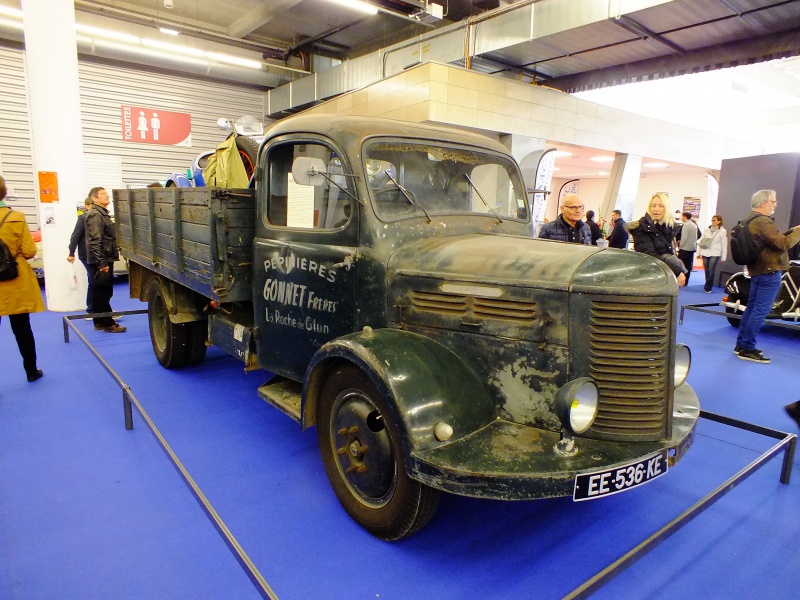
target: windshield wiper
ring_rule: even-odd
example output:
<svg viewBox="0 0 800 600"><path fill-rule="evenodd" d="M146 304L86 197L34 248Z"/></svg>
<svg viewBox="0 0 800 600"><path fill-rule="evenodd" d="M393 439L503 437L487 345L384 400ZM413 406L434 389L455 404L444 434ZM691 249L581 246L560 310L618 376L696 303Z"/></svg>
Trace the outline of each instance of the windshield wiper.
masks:
<svg viewBox="0 0 800 600"><path fill-rule="evenodd" d="M384 172L387 176L395 185L398 189L405 197L412 206L418 207L422 210L426 217L428 223L432 222L427 212L421 204L415 198L412 193L399 184L397 180L390 174L388 170L384 170Z"/></svg>
<svg viewBox="0 0 800 600"><path fill-rule="evenodd" d="M486 206L501 225L503 221L499 216L486 201L480 192L467 173L464 173L464 176L481 200Z"/></svg>
<svg viewBox="0 0 800 600"><path fill-rule="evenodd" d="M329 183L335 186L355 200L357 202L361 203L357 197L349 191L334 181L330 175L333 175L347 177L358 178L359 176L355 174L341 173L337 173L333 174L313 169L309 170L309 175L320 175L326 179Z"/></svg>

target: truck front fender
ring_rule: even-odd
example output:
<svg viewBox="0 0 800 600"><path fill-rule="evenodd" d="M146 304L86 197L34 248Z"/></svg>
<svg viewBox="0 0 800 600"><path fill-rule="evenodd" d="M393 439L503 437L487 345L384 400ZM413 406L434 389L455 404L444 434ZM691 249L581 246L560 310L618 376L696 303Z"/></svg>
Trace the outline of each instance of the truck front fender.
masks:
<svg viewBox="0 0 800 600"><path fill-rule="evenodd" d="M322 346L313 358L307 370L302 401L302 423L304 428L315 424L317 402L329 372L343 360L357 366L367 374L387 402L400 429L407 462L411 453L443 446L433 433L438 423L444 423L452 427L453 433L445 442L455 441L487 425L496 419L495 407L482 383L475 374L456 354L429 338L418 334L394 329L366 329L332 341Z"/></svg>

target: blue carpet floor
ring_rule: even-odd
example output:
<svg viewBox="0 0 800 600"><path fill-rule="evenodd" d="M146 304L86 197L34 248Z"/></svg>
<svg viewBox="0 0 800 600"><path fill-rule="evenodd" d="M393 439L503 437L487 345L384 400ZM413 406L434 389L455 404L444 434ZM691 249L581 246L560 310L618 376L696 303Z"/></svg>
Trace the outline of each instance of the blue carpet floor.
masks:
<svg viewBox="0 0 800 600"><path fill-rule="evenodd" d="M295 423L259 399L256 392L265 374L244 372L241 363L212 348L203 364L173 372L159 367L151 350L146 315L125 315L128 332L116 336L94 331L89 320L75 323L127 383L280 600L485 599L561 598L690 506L774 444L774 440L702 420L694 447L668 475L636 490L592 502L574 503L569 499L522 502L488 501L445 495L433 522L416 536L399 543L383 543L363 531L343 512L328 484L316 446L315 430L301 432ZM62 314L46 312L32 317L44 379L27 384L8 323L0 325L0 536L0 598L4 600L61 599L248 599L260 596L137 413L132 432L124 429L121 391L80 340L63 343ZM800 575L800 468L795 470L790 486L779 483L780 458L774 460L592 596L607 599L742 598L796 598ZM706 410L785 431L798 432L781 407L800 398L800 332L766 326L758 344L774 362L765 366L736 359L732 352L737 331L722 317L687 311L677 339L693 348L693 367L689 379ZM720 300L722 290L706 295L699 284L680 291L680 300L688 305ZM116 310L134 310L146 306L127 297L127 284L118 282L112 304Z"/></svg>

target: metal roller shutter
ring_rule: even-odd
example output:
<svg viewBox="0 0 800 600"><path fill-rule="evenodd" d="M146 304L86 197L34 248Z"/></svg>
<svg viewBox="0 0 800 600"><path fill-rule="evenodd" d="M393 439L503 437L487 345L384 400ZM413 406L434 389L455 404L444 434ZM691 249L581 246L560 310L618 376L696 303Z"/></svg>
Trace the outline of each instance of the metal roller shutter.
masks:
<svg viewBox="0 0 800 600"><path fill-rule="evenodd" d="M216 127L219 117L235 119L246 114L263 119L263 92L252 88L161 73L154 73L121 66L79 61L79 76L83 130L86 193L94 184L111 188L121 186L140 186L167 179L173 172L185 172L197 154L212 149L227 135ZM32 231L38 228L25 60L24 51L0 46L0 70L5 78L0 90L0 170L14 193L13 207L25 213ZM121 105L140 106L191 114L192 147L169 146L124 142L122 138ZM76 205L83 203L83 196L74 200Z"/></svg>
<svg viewBox="0 0 800 600"><path fill-rule="evenodd" d="M227 134L217 129L216 122L221 117L236 119L244 114L263 119L263 92L249 88L167 74L147 72L120 66L80 61L79 68L83 129L84 154L100 156L121 158L121 180L127 186L142 186L155 181L163 181L174 172L185 172L199 153L212 149L224 139ZM186 147L124 142L122 138L121 105L130 105L191 114L192 146ZM107 185L101 182L93 185Z"/></svg>
<svg viewBox="0 0 800 600"><path fill-rule="evenodd" d="M34 176L32 162L31 138L25 57L23 51L0 46L0 71L3 75L3 83L0 87L0 170L14 196L9 203L14 209L24 213L32 230L38 229L38 219L35 198Z"/></svg>

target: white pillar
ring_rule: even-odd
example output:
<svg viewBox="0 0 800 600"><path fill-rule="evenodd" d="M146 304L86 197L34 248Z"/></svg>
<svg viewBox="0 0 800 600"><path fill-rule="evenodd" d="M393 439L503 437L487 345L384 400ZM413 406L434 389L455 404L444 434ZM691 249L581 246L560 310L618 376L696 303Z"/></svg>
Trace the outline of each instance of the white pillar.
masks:
<svg viewBox="0 0 800 600"><path fill-rule="evenodd" d="M61 0L22 0L22 4L33 144L33 161L35 173L50 172L57 174L58 200L53 202L40 202L38 206L42 235L47 304L49 309L55 311L73 311L85 308L86 288L71 291L67 275L68 242L77 218L76 205L82 203L88 191L83 189L83 149L74 7L72 2ZM41 196L37 176L36 191Z"/></svg>
<svg viewBox="0 0 800 600"><path fill-rule="evenodd" d="M637 213L634 205L641 175L642 156L617 153L609 177L605 195L599 210L599 216L610 221L611 213L614 209L620 210L625 221L631 221Z"/></svg>
<svg viewBox="0 0 800 600"><path fill-rule="evenodd" d="M518 134L500 135L500 141L510 152L519 164L527 190L529 207L532 212L532 234L536 235L537 221L541 220L539 212L543 215L548 201L548 196L544 193L535 193L534 190L549 190L552 177L552 156L547 168L540 169L540 162L544 153L546 144L544 139L531 137Z"/></svg>

